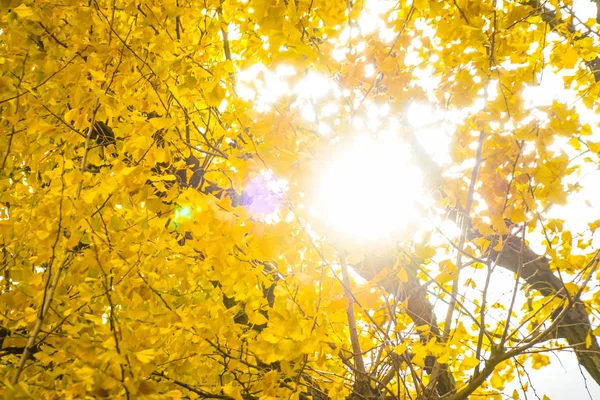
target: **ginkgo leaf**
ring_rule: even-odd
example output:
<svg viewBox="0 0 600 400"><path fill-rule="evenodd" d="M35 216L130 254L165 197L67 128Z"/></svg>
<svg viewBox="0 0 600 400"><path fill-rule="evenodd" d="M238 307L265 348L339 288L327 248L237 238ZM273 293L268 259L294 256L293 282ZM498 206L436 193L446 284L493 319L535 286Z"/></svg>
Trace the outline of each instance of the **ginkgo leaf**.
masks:
<svg viewBox="0 0 600 400"><path fill-rule="evenodd" d="M408 282L408 276L406 270L407 269L402 268L400 269L399 269L397 273L398 279L400 279L400 281L405 283Z"/></svg>
<svg viewBox="0 0 600 400"><path fill-rule="evenodd" d="M228 396L234 399L235 400L243 400L243 396L241 394L241 388L237 385L231 384L227 385L223 387L223 392Z"/></svg>
<svg viewBox="0 0 600 400"><path fill-rule="evenodd" d="M216 84L212 90L211 90L207 93L205 93L205 96L207 104L214 107L218 107L221 103L225 95L225 89L223 88L218 84Z"/></svg>
<svg viewBox="0 0 600 400"><path fill-rule="evenodd" d="M253 324L258 325L262 325L267 323L268 321L266 317L260 313L255 313L251 319L250 322Z"/></svg>
<svg viewBox="0 0 600 400"><path fill-rule="evenodd" d="M589 124L583 124L579 132L581 136L588 136L592 134L592 132L591 128Z"/></svg>
<svg viewBox="0 0 600 400"><path fill-rule="evenodd" d="M415 254L419 257L423 258L424 259L428 259L434 256L435 254L435 249L429 246L427 246L420 244L416 244L415 247Z"/></svg>
<svg viewBox="0 0 600 400"><path fill-rule="evenodd" d="M570 69L574 68L576 64L579 60L579 55L576 50L571 47L568 47L565 53L562 58L564 67Z"/></svg>
<svg viewBox="0 0 600 400"><path fill-rule="evenodd" d="M81 368L76 368L75 373L80 380L85 381L90 379L94 376L95 372L94 369L86 366L85 366Z"/></svg>
<svg viewBox="0 0 600 400"><path fill-rule="evenodd" d="M31 18L34 14L34 12L32 8L23 3L16 7L11 10L16 13L19 17L19 18L28 19L33 19Z"/></svg>
<svg viewBox="0 0 600 400"><path fill-rule="evenodd" d="M146 349L136 352L135 355L136 359L145 364L149 363L154 359L155 355L155 350L153 349Z"/></svg>
<svg viewBox="0 0 600 400"><path fill-rule="evenodd" d="M465 358L462 362L462 367L467 368L474 368L481 363L480 362L480 361L473 357L465 357Z"/></svg>

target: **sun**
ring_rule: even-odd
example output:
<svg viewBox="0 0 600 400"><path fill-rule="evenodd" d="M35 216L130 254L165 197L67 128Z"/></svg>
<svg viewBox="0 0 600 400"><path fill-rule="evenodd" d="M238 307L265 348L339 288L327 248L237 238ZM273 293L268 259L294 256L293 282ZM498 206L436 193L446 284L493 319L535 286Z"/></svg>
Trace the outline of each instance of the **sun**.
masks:
<svg viewBox="0 0 600 400"><path fill-rule="evenodd" d="M419 217L419 206L425 196L420 171L411 161L410 149L397 135L383 133L376 135L362 134L356 135L347 145L340 145L329 153L330 155L319 169L319 176L313 211L319 222L325 224L330 232L345 243L369 243L386 241L407 230Z"/></svg>

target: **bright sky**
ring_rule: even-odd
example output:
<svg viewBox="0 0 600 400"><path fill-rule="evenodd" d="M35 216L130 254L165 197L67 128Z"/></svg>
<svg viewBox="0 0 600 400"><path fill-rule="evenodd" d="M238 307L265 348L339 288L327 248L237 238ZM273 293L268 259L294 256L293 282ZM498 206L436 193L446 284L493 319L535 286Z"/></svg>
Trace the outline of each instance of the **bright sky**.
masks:
<svg viewBox="0 0 600 400"><path fill-rule="evenodd" d="M422 174L411 162L411 152L398 136L399 121L404 116L390 115L389 106L366 101L360 106L367 108L367 118L349 121L356 133L353 139L342 142L337 139L334 133L345 121L337 121L333 125L323 122L339 112L339 99L343 94L332 79L309 72L302 82L293 87L289 86L287 78L297 73L292 67L281 65L270 70L260 64L242 71L239 75L238 93L241 97L256 102L258 111L269 111L277 99L285 95L294 95L296 100L290 108L297 109L306 121L315 122L318 136L332 137L331 147L319 166L321 173L317 180L317 193L307 205L313 217L327 224L338 242L359 243L376 243L400 236L399 228L416 225L425 230L433 230L432 220L421 209L430 203L422 184ZM573 398L577 399L600 398L600 387L579 370L574 354L551 355L551 365L540 370L527 368L530 382L529 396L540 398L545 395L553 399ZM450 161L449 151L450 139L455 125L462 117L460 113L450 114L425 103L408 105L406 116L418 139L435 161L442 165ZM583 188L579 193L571 194L565 207L553 206L547 216L566 220L564 229L570 229L575 235L588 229L586 222L600 218L600 173L587 165L580 183ZM540 86L526 90L524 95L531 108L550 105L555 98L575 105L583 123L589 123L592 128L592 140L600 140L597 116L578 102L573 93L563 89L563 78L547 67ZM391 40L395 34L384 29L379 17L382 11L394 5L395 1L379 0L368 0L365 12L358 22L363 32L379 31L381 38ZM494 273L489 298L490 303L510 304L514 282L514 275L498 267ZM464 273L461 279L472 279L476 284L475 290L461 284L461 293L468 299L480 298L486 271L481 270L470 275ZM574 0L575 13L584 21L596 16L595 4L587 0ZM539 232L529 236L535 251L543 255L542 240ZM445 305L439 302L435 309L439 319L444 320L446 312ZM504 319L506 313L501 310L490 310L488 318ZM516 380L504 390L510 396L520 383ZM521 294L517 299L517 310L524 304L525 298ZM444 225L450 237L456 227ZM345 52L342 48L334 57L344 58ZM436 83L424 77L425 84L434 87ZM600 247L600 236L594 238L594 247ZM379 193L373 193L368 187L378 188ZM378 206L373 207L374 195ZM489 96L494 95L491 87Z"/></svg>

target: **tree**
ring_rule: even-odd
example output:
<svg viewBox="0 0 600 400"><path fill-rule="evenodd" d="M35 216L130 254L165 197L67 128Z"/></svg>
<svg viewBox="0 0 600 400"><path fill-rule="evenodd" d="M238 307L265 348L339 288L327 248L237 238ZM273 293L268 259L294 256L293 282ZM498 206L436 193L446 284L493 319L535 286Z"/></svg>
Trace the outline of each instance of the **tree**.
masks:
<svg viewBox="0 0 600 400"><path fill-rule="evenodd" d="M584 21L569 1L403 1L395 2L323 0L171 1L3 1L0 23L0 284L0 352L3 392L12 397L54 398L113 397L253 399L263 398L324 399L394 398L431 399L501 398L505 384L549 363L548 352L574 351L580 365L600 385L600 350L596 314L600 307L597 286L599 256L591 241L600 221L590 220L586 232L571 232L550 212L581 189L580 176L598 165L597 127L582 121L584 110L599 111L600 69L596 16ZM401 212L428 216L436 223L403 229L384 244L345 236L310 215L311 202L324 164L362 131L375 138L386 129L403 142L420 171L429 205ZM404 187L391 201L380 194L401 182L402 171L394 170L384 161L403 156L385 153L385 157L353 160L357 171L377 167L371 178L355 177L352 192L371 204L354 213L374 212L389 203L412 208L401 199L415 189ZM410 105L427 103L452 116L450 160L436 162L422 133L408 125ZM555 71L577 102L559 98L548 105L529 105L524 93ZM490 300L490 289L500 270L509 271L513 279L506 305ZM441 218L459 229L454 238L438 225ZM336 207L352 199L338 197ZM478 272L482 280L466 278Z"/></svg>

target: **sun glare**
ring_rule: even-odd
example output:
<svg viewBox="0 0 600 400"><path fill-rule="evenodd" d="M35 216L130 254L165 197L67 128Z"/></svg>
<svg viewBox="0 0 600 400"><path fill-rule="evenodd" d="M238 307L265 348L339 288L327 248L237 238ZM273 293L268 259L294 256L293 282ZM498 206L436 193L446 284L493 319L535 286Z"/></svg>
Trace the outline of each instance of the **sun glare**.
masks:
<svg viewBox="0 0 600 400"><path fill-rule="evenodd" d="M410 161L410 150L395 134L381 134L376 137L364 134L356 137L354 141L329 159L322 167L322 177L319 183L315 209L316 216L333 231L337 239L347 241L382 241L393 238L418 219L418 204L423 197L423 190L420 172Z"/></svg>

